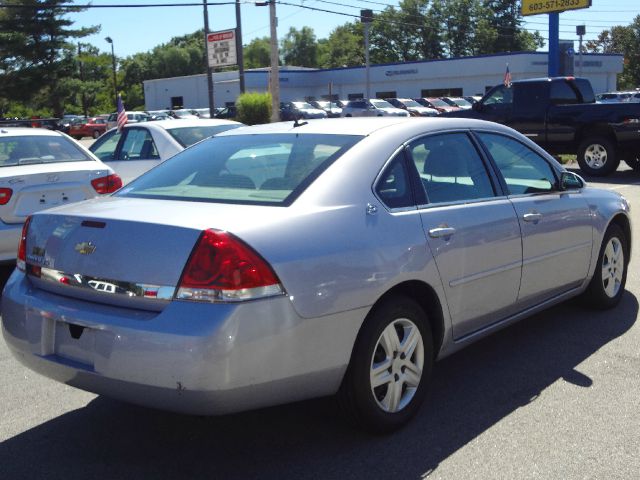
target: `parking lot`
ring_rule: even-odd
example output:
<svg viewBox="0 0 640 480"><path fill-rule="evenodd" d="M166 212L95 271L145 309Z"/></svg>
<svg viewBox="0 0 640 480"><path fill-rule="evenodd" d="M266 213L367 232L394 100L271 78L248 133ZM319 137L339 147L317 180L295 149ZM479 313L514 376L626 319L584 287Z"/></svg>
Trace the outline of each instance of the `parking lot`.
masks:
<svg viewBox="0 0 640 480"><path fill-rule="evenodd" d="M437 366L428 399L416 419L404 429L390 436L369 436L347 426L332 399L321 399L218 418L185 416L136 407L94 395L45 379L19 365L0 341L0 402L0 466L5 479L113 479L168 478L281 479L286 478L387 479L469 479L586 478L635 479L640 468L640 350L640 327L637 322L640 291L639 256L635 250L630 266L626 293L618 309L597 313L582 308L578 302L567 303L527 319L442 361ZM587 179L592 184L622 192L635 206L640 206L640 176L623 167L604 180ZM632 210L635 238L640 238L638 207ZM4 269L2 284L10 271Z"/></svg>

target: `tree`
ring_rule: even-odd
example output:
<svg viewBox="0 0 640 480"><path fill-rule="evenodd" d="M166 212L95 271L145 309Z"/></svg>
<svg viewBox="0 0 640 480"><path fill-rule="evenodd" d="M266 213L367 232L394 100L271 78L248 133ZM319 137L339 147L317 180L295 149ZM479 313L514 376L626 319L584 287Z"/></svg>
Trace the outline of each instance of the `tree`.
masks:
<svg viewBox="0 0 640 480"><path fill-rule="evenodd" d="M246 69L266 67L270 65L270 38L265 36L265 37L253 39L247 46L243 48L243 55L244 65Z"/></svg>
<svg viewBox="0 0 640 480"><path fill-rule="evenodd" d="M3 95L16 100L35 101L49 107L54 115L62 115L66 96L73 93L68 83L62 79L73 75L75 66L74 55L75 47L69 43L69 39L77 39L98 31L98 27L72 29L73 22L65 17L68 12L83 12L84 8L72 6L73 2L69 0L4 0L4 6L0 20L0 80L3 86Z"/></svg>
<svg viewBox="0 0 640 480"><path fill-rule="evenodd" d="M295 27L291 27L282 42L281 48L281 52L285 65L291 65L309 67L318 67L318 46L313 29L305 26L301 30L297 30Z"/></svg>
<svg viewBox="0 0 640 480"><path fill-rule="evenodd" d="M363 28L361 23L346 23L346 24L336 27L325 41L319 42L319 66L322 68L332 68L362 65L365 61L364 50L364 41Z"/></svg>
<svg viewBox="0 0 640 480"><path fill-rule="evenodd" d="M586 46L585 50L595 53L619 53L624 55L624 60L623 71L618 77L618 88L634 88L640 85L640 15L636 16L631 24L627 26L614 26L609 30L605 30L600 33L596 40L586 42Z"/></svg>

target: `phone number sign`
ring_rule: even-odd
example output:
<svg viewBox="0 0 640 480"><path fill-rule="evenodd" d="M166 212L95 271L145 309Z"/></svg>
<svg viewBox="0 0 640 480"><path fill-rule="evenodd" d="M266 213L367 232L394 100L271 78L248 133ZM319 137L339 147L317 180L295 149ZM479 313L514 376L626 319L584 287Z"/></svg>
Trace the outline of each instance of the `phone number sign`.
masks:
<svg viewBox="0 0 640 480"><path fill-rule="evenodd" d="M586 8L590 7L592 2L591 0L522 0L522 5L521 12L523 16L565 11L566 10L570 10Z"/></svg>
<svg viewBox="0 0 640 480"><path fill-rule="evenodd" d="M207 47L209 67L213 68L233 65L237 65L236 42L236 34L235 30L228 30L209 33L207 36Z"/></svg>

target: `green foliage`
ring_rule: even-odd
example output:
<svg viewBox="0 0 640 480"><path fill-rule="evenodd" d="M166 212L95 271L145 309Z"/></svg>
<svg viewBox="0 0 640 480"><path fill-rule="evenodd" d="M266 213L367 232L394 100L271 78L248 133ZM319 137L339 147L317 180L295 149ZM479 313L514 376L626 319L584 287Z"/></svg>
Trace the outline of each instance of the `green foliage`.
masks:
<svg viewBox="0 0 640 480"><path fill-rule="evenodd" d="M617 83L619 89L631 89L640 86L640 15L637 15L629 26L615 26L610 30L605 30L599 34L596 40L588 41L585 49L588 52L601 53L620 53L624 55L624 63L622 73L618 75Z"/></svg>
<svg viewBox="0 0 640 480"><path fill-rule="evenodd" d="M315 35L313 29L309 27L303 27L299 30L293 27L291 27L282 42L281 48L281 52L285 65L291 65L307 67L318 67L318 47Z"/></svg>
<svg viewBox="0 0 640 480"><path fill-rule="evenodd" d="M238 114L238 121L249 125L269 123L272 111L271 104L271 95L267 93L250 92L241 95L237 98L236 103Z"/></svg>
<svg viewBox="0 0 640 480"><path fill-rule="evenodd" d="M244 65L246 69L259 68L270 66L270 37L254 38L243 50L243 55Z"/></svg>
<svg viewBox="0 0 640 480"><path fill-rule="evenodd" d="M37 102L36 108L49 108L55 116L63 114L64 96L69 93L69 87L62 79L73 74L74 66L74 48L68 40L80 38L98 31L98 27L72 29L73 22L64 16L71 12L79 12L85 10L81 7L67 8L74 3L69 0L4 0L3 4L29 7L33 8L4 8L0 17L0 81L3 86L2 95L13 100L20 100L26 104Z"/></svg>
<svg viewBox="0 0 640 480"><path fill-rule="evenodd" d="M363 28L361 23L347 23L337 27L330 33L328 39L320 41L318 53L319 61L319 67L324 68L332 68L361 65L365 62L363 44L364 46Z"/></svg>

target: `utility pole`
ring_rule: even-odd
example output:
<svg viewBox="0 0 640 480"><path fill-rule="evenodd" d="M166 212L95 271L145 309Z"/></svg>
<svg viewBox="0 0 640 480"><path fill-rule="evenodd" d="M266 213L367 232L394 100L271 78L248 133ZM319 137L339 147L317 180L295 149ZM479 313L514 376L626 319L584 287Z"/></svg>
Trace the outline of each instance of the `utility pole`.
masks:
<svg viewBox="0 0 640 480"><path fill-rule="evenodd" d="M279 76L279 58L277 32L277 21L275 0L269 0L270 26L270 36L271 52L270 87L272 99L272 111L271 122L278 122L280 119L280 99Z"/></svg>
<svg viewBox="0 0 640 480"><path fill-rule="evenodd" d="M81 57L82 52L81 51L81 43L78 43L78 54L77 52L78 57L79 71L80 80L82 84L81 91L81 101L83 110L83 114L86 118L88 115L87 99L86 97L84 81L85 81L83 63Z"/></svg>
<svg viewBox="0 0 640 480"><path fill-rule="evenodd" d="M365 78L366 86L366 100L370 100L370 57L369 52L370 48L369 43L369 30L370 24L373 19L373 13L371 9L361 10L361 22L364 23L364 39L365 59L366 67L365 72L366 80Z"/></svg>
<svg viewBox="0 0 640 480"><path fill-rule="evenodd" d="M117 111L118 100L117 102L118 96L118 91L116 71L116 59L114 51L114 44L112 38L108 36L109 37L105 37L105 41L111 45L112 67L113 74L114 92L114 104Z"/></svg>
<svg viewBox="0 0 640 480"><path fill-rule="evenodd" d="M203 0L204 27L205 53L205 58L207 77L209 109L211 118L213 118L215 110L214 97L214 87L213 76L214 70L209 63L209 44L208 40L209 28L209 22L207 4L207 0Z"/></svg>
<svg viewBox="0 0 640 480"><path fill-rule="evenodd" d="M583 60L582 53L583 37L586 33L586 29L585 25L577 25L576 28L576 33L579 37L579 76L581 77L583 74Z"/></svg>
<svg viewBox="0 0 640 480"><path fill-rule="evenodd" d="M245 79L244 75L243 54L242 29L241 24L241 15L240 0L236 0L235 8L236 18L236 53L239 70L239 86L241 94L245 93Z"/></svg>

